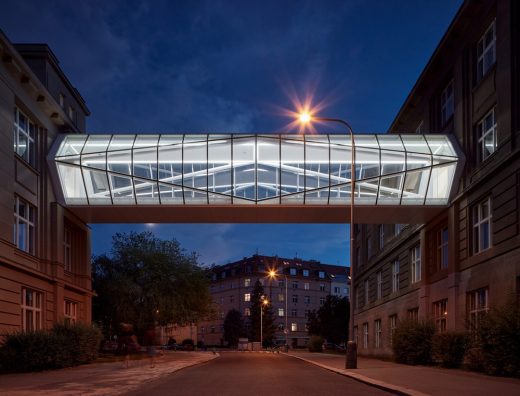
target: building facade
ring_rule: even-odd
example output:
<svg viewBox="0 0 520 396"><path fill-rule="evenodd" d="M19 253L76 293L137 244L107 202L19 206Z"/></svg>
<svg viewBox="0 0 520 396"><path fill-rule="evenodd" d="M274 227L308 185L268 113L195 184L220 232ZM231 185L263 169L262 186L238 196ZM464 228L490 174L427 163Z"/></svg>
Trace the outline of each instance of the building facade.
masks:
<svg viewBox="0 0 520 396"><path fill-rule="evenodd" d="M57 134L62 132L81 133L85 131L85 121L89 112L80 94L71 84L59 66L58 61L47 45L13 45L0 30L0 147L2 162L0 177L2 181L0 202L0 334L16 330L32 330L50 328L55 322L70 322L81 321L89 323L91 319L91 300L90 247L89 230L85 223L79 220L65 208L56 203L47 166L47 153Z"/></svg>
<svg viewBox="0 0 520 396"><path fill-rule="evenodd" d="M276 329L275 338L277 343L285 343L287 333L287 344L294 346L305 346L309 338L306 327L308 311L319 309L324 303L327 295L335 294L341 297L349 294L349 286L346 275L348 268L334 265L323 264L314 260L289 259L269 256L254 255L236 262L212 268L212 278L210 286L217 317L213 320L206 321L199 324L198 329L198 339L208 345L224 345L224 336L223 325L226 314L233 309L238 310L245 320L246 329L249 325L248 321L251 311L253 289L257 279L263 284L265 295L272 303ZM269 277L270 271L276 271L277 277Z"/></svg>
<svg viewBox="0 0 520 396"><path fill-rule="evenodd" d="M419 225L380 224L359 226L356 230L355 331L359 353L366 355L390 355L392 331L402 319L430 318L434 321L438 332L471 329L490 308L501 305L520 291L519 185L520 89L520 4L515 0L497 1L488 0L464 2L390 127L389 132L412 131L419 133L442 133L455 135L466 155L466 163L456 197L444 213L428 223Z"/></svg>

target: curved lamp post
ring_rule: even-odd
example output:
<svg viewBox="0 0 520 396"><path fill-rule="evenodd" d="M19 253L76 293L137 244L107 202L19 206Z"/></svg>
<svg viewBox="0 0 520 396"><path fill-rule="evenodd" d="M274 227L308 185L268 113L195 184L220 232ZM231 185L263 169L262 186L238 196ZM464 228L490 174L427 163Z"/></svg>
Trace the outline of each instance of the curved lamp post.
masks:
<svg viewBox="0 0 520 396"><path fill-rule="evenodd" d="M300 123L305 124L311 123L312 121L337 123L346 127L349 132L351 139L351 196L350 219L350 272L349 276L350 280L350 313L348 338L345 367L348 369L352 369L357 368L357 346L353 337L354 333L354 300L355 296L354 289L354 246L355 242L354 229L354 199L356 174L355 163L355 150L354 133L349 123L341 119L314 116L307 112L304 112L298 115Z"/></svg>

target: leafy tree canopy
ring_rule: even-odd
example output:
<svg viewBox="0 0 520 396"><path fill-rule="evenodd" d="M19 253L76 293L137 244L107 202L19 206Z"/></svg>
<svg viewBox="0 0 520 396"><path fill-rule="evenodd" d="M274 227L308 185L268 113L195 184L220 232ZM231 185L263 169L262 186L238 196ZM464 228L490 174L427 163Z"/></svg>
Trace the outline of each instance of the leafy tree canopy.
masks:
<svg viewBox="0 0 520 396"><path fill-rule="evenodd" d="M110 255L94 256L92 264L93 287L96 294L93 301L93 320L100 322L106 330L116 328L120 322L133 323L139 330L151 323L163 325L174 323L183 324L197 321L211 312L211 298L208 286L208 277L205 271L198 263L196 253L187 254L175 239L169 240L158 239L151 232L133 233L118 233L113 236L113 245Z"/></svg>
<svg viewBox="0 0 520 396"><path fill-rule="evenodd" d="M312 335L318 335L324 338L329 342L332 342L338 344L346 340L348 331L349 317L349 302L346 297L342 298L336 296L328 295L326 298L325 303L316 311L309 312L307 325L308 327L308 333Z"/></svg>

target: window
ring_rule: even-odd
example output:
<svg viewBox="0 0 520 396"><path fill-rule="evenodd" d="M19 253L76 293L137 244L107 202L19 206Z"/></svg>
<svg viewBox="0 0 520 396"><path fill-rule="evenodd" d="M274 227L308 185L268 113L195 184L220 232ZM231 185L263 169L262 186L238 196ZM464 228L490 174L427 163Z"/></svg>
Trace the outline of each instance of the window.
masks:
<svg viewBox="0 0 520 396"><path fill-rule="evenodd" d="M379 237L379 248L382 249L384 248L384 241L385 237L384 232L384 225L382 224L381 223L378 227Z"/></svg>
<svg viewBox="0 0 520 396"><path fill-rule="evenodd" d="M492 216L491 209L491 198L487 198L476 205L472 208L473 230L473 253L475 254L490 248L491 244L491 220Z"/></svg>
<svg viewBox="0 0 520 396"><path fill-rule="evenodd" d="M446 331L447 315L448 314L447 309L447 298L433 303L434 319L437 332L441 333Z"/></svg>
<svg viewBox="0 0 520 396"><path fill-rule="evenodd" d="M364 322L366 323L363 323L363 348L367 349L368 347L369 335L368 330L369 332L368 323Z"/></svg>
<svg viewBox="0 0 520 396"><path fill-rule="evenodd" d="M419 308L408 309L408 318L413 321L417 322L418 320L418 314Z"/></svg>
<svg viewBox="0 0 520 396"><path fill-rule="evenodd" d="M399 288L399 270L400 264L398 260L395 260L392 264L392 291L393 293L398 292Z"/></svg>
<svg viewBox="0 0 520 396"><path fill-rule="evenodd" d="M496 36L495 21L493 21L479 41L477 45L477 81L480 81L486 74L489 70L496 62Z"/></svg>
<svg viewBox="0 0 520 396"><path fill-rule="evenodd" d="M244 281L244 287L250 287L251 283L251 279L249 278L245 278Z"/></svg>
<svg viewBox="0 0 520 396"><path fill-rule="evenodd" d="M440 270L448 268L449 257L448 244L449 236L447 227L443 228L436 232L437 248L437 255L436 259L437 263L437 269Z"/></svg>
<svg viewBox="0 0 520 396"><path fill-rule="evenodd" d="M319 286L319 290L323 292L325 291L325 286L324 284L320 284Z"/></svg>
<svg viewBox="0 0 520 396"><path fill-rule="evenodd" d="M397 314L395 314L390 316L389 317L389 331L390 341L390 345L392 345L393 341L393 337L396 329L397 327L397 318L398 320Z"/></svg>
<svg viewBox="0 0 520 396"><path fill-rule="evenodd" d="M61 108L64 108L64 102L65 98L63 94L61 92L59 95L59 104Z"/></svg>
<svg viewBox="0 0 520 396"><path fill-rule="evenodd" d="M370 280L366 279L365 278L364 282L364 302L366 306L369 302L369 281Z"/></svg>
<svg viewBox="0 0 520 396"><path fill-rule="evenodd" d="M310 284L309 282L305 282L304 285L304 290L309 290L310 288Z"/></svg>
<svg viewBox="0 0 520 396"><path fill-rule="evenodd" d="M324 279L325 277L325 273L324 271L320 271L318 272L318 276L320 279Z"/></svg>
<svg viewBox="0 0 520 396"><path fill-rule="evenodd" d="M308 277L309 275L309 270L305 269L303 271L303 275L304 277Z"/></svg>
<svg viewBox="0 0 520 396"><path fill-rule="evenodd" d="M232 294L230 295L229 296L229 301L230 303L234 303L234 295Z"/></svg>
<svg viewBox="0 0 520 396"><path fill-rule="evenodd" d="M382 271L378 271L377 274L377 299L381 299L383 295L383 284L382 275Z"/></svg>
<svg viewBox="0 0 520 396"><path fill-rule="evenodd" d="M248 317L251 316L251 312L250 308L244 308L244 316Z"/></svg>
<svg viewBox="0 0 520 396"><path fill-rule="evenodd" d="M244 296L244 300L245 302L249 302L251 299L251 294L249 293L245 293Z"/></svg>
<svg viewBox="0 0 520 396"><path fill-rule="evenodd" d="M37 129L35 124L30 121L28 117L17 108L14 108L14 152L29 164L34 167L36 163L36 147L35 142Z"/></svg>
<svg viewBox="0 0 520 396"><path fill-rule="evenodd" d="M68 115L70 119L71 120L75 122L75 112L74 107L73 109L70 105L68 108Z"/></svg>
<svg viewBox="0 0 520 396"><path fill-rule="evenodd" d="M374 323L375 327L375 348L381 348L382 346L382 340L381 338L382 334L381 321L379 318L377 321L376 319Z"/></svg>
<svg viewBox="0 0 520 396"><path fill-rule="evenodd" d="M324 304L325 302L325 297L320 297L319 302L320 306Z"/></svg>
<svg viewBox="0 0 520 396"><path fill-rule="evenodd" d="M341 293L341 288L336 286L334 288L334 294L336 295L340 295Z"/></svg>
<svg viewBox="0 0 520 396"><path fill-rule="evenodd" d="M415 283L421 280L421 252L420 245L416 245L416 246L412 248L410 252L411 270L411 283Z"/></svg>
<svg viewBox="0 0 520 396"><path fill-rule="evenodd" d="M22 199L16 196L14 206L14 242L19 249L32 254L35 254L35 225L36 211L35 207Z"/></svg>
<svg viewBox="0 0 520 396"><path fill-rule="evenodd" d="M297 323L291 323L291 331L294 332L298 331L298 328Z"/></svg>
<svg viewBox="0 0 520 396"><path fill-rule="evenodd" d="M284 308L278 308L278 315L279 317L283 317L284 315Z"/></svg>
<svg viewBox="0 0 520 396"><path fill-rule="evenodd" d="M298 289L298 281L293 281L292 284L292 288L294 289Z"/></svg>
<svg viewBox="0 0 520 396"><path fill-rule="evenodd" d="M296 268L290 268L290 275L292 276L296 276L297 272Z"/></svg>
<svg viewBox="0 0 520 396"><path fill-rule="evenodd" d="M373 253L372 250L372 241L370 237L370 236L366 238L367 254L367 259L369 259L371 258Z"/></svg>
<svg viewBox="0 0 520 396"><path fill-rule="evenodd" d="M278 296L278 301L281 302L285 301L285 295L283 293L279 293Z"/></svg>
<svg viewBox="0 0 520 396"><path fill-rule="evenodd" d="M404 225L402 224L394 224L394 235L397 236L402 232Z"/></svg>
<svg viewBox="0 0 520 396"><path fill-rule="evenodd" d="M308 304L311 302L311 297L307 295L305 296L304 297L304 301L307 305Z"/></svg>
<svg viewBox="0 0 520 396"><path fill-rule="evenodd" d="M213 333L215 333L215 327L213 324L210 328L210 332Z"/></svg>
<svg viewBox="0 0 520 396"><path fill-rule="evenodd" d="M21 301L22 330L26 331L31 331L38 330L42 328L42 305L43 297L42 293L28 288L22 288Z"/></svg>
<svg viewBox="0 0 520 396"><path fill-rule="evenodd" d="M294 303L298 303L298 295L292 295L292 302Z"/></svg>
<svg viewBox="0 0 520 396"><path fill-rule="evenodd" d="M451 80L444 89L441 94L441 126L445 126L448 121L450 120L453 115L454 111L454 99L453 84L453 80Z"/></svg>
<svg viewBox="0 0 520 396"><path fill-rule="evenodd" d="M297 309L291 309L291 315L292 317L296 317L297 315Z"/></svg>
<svg viewBox="0 0 520 396"><path fill-rule="evenodd" d="M64 263L64 270L67 271L71 272L72 270L72 232L69 228L65 228L64 231L63 249L64 259L63 257Z"/></svg>
<svg viewBox="0 0 520 396"><path fill-rule="evenodd" d="M221 274L221 279L225 279L226 277L226 271L223 271Z"/></svg>
<svg viewBox="0 0 520 396"><path fill-rule="evenodd" d="M285 327L283 323L279 323L278 325L278 329L279 331L283 331Z"/></svg>
<svg viewBox="0 0 520 396"><path fill-rule="evenodd" d="M482 162L485 160L495 152L497 148L497 125L495 113L495 107L493 107L482 119L477 126L477 134L478 140L477 151L478 149L477 156L479 161Z"/></svg>
<svg viewBox="0 0 520 396"><path fill-rule="evenodd" d="M421 119L421 121L418 125L415 130L415 133L419 134L423 133L424 120L423 122Z"/></svg>
<svg viewBox="0 0 520 396"><path fill-rule="evenodd" d="M285 286L285 280L280 280L278 281L278 285L280 288L284 288Z"/></svg>
<svg viewBox="0 0 520 396"><path fill-rule="evenodd" d="M475 330L479 328L480 323L484 315L488 312L489 308L488 303L488 287L468 292L467 297L468 326L469 325L471 330Z"/></svg>

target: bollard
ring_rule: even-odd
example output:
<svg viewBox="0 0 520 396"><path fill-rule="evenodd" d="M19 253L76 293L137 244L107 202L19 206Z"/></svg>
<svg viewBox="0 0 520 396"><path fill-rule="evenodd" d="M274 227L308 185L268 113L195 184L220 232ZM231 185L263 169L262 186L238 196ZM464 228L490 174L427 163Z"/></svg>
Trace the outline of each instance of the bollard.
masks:
<svg viewBox="0 0 520 396"><path fill-rule="evenodd" d="M347 345L346 356L346 363L345 368L348 369L356 369L357 367L357 346L356 342L352 341L348 341Z"/></svg>

